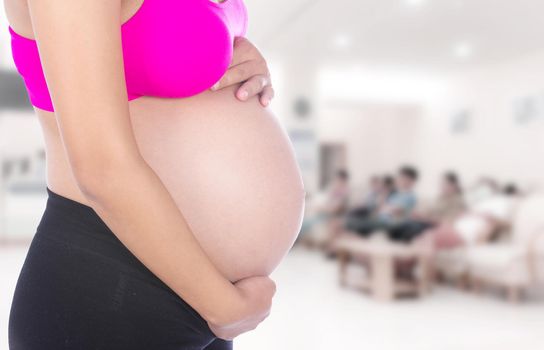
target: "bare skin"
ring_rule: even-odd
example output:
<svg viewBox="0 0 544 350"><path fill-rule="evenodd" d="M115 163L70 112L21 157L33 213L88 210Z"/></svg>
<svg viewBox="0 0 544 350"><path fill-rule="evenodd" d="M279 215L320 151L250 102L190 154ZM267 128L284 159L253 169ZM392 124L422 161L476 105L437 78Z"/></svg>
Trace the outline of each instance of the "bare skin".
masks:
<svg viewBox="0 0 544 350"><path fill-rule="evenodd" d="M228 71L215 85L211 87L212 92L243 82L236 92L236 97L242 101L246 101L254 96L258 96L260 102L265 108L269 105L274 96L274 91L266 61L257 48L244 37L236 37L234 43L234 51L232 61Z"/></svg>
<svg viewBox="0 0 544 350"><path fill-rule="evenodd" d="M291 151L270 111L260 106L274 95L268 80L260 78L242 86L224 81L225 88L182 100L144 97L128 103L123 74L119 25L136 13L141 3L117 0L78 0L27 1L9 0L5 2L10 25L21 35L37 40L44 70L56 111L52 113L35 108L43 130L47 157L47 184L53 191L92 207L126 246L151 270L205 318L216 335L227 340L254 328L269 314L276 285L266 276L277 264L292 242L303 207L303 187ZM216 182L222 183L221 173L213 172L213 165L223 166L234 163L227 185L242 186L235 192L240 194L237 203L248 204L239 215L225 206L199 209L196 192L208 189L198 176L213 176ZM246 225L241 215L256 214L262 218L271 215L284 216L283 226L269 228L281 232L275 237L271 231L260 234L261 227ZM234 142L249 137L249 144L242 148L226 148L226 158L213 158L215 154ZM238 116L245 126L231 130L237 134L221 133L222 126L232 124L231 116ZM285 202L262 199L279 191L290 194ZM257 148L263 160L257 163L243 151ZM237 239L242 245L229 247L217 241L229 242L237 231L241 231ZM245 89L250 90L245 102L237 101L234 95ZM202 162L211 167L190 167L189 163L208 155ZM226 235L219 231L230 221L237 222L241 227L232 226ZM223 209L221 220L211 220L209 214ZM259 238L255 244L243 244L256 231ZM224 193L213 192L219 201L233 198ZM180 133L189 128L213 133ZM231 254L239 248L245 256L234 258ZM266 140L254 136L266 131ZM279 181L269 181L264 174L274 177ZM260 211L246 212L261 205ZM221 140L225 144L214 143L209 140ZM204 195L207 200L212 196L211 192ZM262 254L272 249L273 255Z"/></svg>

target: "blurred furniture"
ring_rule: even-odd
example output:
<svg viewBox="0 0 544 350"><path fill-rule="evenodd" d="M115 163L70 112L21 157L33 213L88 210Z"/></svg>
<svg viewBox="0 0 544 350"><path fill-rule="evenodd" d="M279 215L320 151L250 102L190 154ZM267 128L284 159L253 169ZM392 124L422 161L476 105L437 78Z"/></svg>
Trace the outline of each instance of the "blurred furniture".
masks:
<svg viewBox="0 0 544 350"><path fill-rule="evenodd" d="M415 294L420 296L430 292L433 268L432 263L432 250L429 246L401 243L391 241L378 232L369 238L362 238L346 231L343 236L334 242L334 249L338 256L340 264L340 285L347 285L347 268L350 262L362 263L368 267L368 277L361 281L361 289L369 291L377 300L389 301L402 294ZM405 280L396 278L396 264L400 261L411 261L415 261L419 274L412 280Z"/></svg>
<svg viewBox="0 0 544 350"><path fill-rule="evenodd" d="M451 281L460 287L465 286L469 271L467 258L468 248L463 246L463 247L448 249L443 249L436 251L434 259L434 265L438 275L442 279L449 281Z"/></svg>
<svg viewBox="0 0 544 350"><path fill-rule="evenodd" d="M515 215L510 239L504 242L474 246L470 247L459 261L463 261L463 266L468 272L470 279L478 289L484 284L502 287L506 289L509 300L514 302L518 301L522 292L544 280L544 194L538 194L523 199L518 208Z"/></svg>
<svg viewBox="0 0 544 350"><path fill-rule="evenodd" d="M28 99L28 94L21 76L15 71L0 69L0 110L25 110L33 113L32 106Z"/></svg>
<svg viewBox="0 0 544 350"><path fill-rule="evenodd" d="M489 240L477 240L471 243L454 248L437 250L435 256L435 266L437 273L437 277L453 282L459 287L468 287L470 281L469 279L470 275L469 256L471 252L480 248L483 249L486 247L494 246L498 240L502 240L505 236L509 236L512 228L517 206L523 200L518 198L510 200L510 204L505 206L497 212L496 206L493 210L495 215L495 230ZM487 206L477 206L483 202L475 202L470 210L477 212L483 208L488 211L490 202L487 202ZM490 205L497 205L495 202Z"/></svg>

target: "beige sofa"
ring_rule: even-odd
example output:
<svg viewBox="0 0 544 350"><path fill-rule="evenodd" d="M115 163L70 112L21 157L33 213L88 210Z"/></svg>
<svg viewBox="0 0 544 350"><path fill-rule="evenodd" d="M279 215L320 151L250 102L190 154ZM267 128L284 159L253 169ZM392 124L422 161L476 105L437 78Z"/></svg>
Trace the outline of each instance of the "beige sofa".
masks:
<svg viewBox="0 0 544 350"><path fill-rule="evenodd" d="M462 265L468 272L469 277L477 286L486 285L491 285L505 288L511 301L517 301L523 291L538 285L544 280L544 194L536 194L525 198L520 202L514 217L511 234L508 240L496 243L472 246L465 252Z"/></svg>

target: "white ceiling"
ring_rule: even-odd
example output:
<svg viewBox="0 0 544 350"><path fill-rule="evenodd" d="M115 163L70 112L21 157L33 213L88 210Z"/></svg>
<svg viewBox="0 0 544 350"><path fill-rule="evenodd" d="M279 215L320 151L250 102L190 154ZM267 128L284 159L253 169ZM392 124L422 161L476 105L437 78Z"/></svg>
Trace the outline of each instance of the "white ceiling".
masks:
<svg viewBox="0 0 544 350"><path fill-rule="evenodd" d="M372 64L403 66L410 68L442 70L469 67L476 64L483 64L506 60L544 49L544 0L275 0L271 1L257 0L244 0L250 14L249 36L267 55L284 56L298 56L302 58L325 63L336 63L344 60ZM0 33L0 68L13 68L9 55L7 29ZM473 55L464 59L454 56L455 45L461 46L458 50L472 49ZM351 43L342 49L335 47L334 42L338 36ZM5 24L4 12L0 10L0 23ZM419 5L409 5L409 3L422 3Z"/></svg>
<svg viewBox="0 0 544 350"><path fill-rule="evenodd" d="M417 68L446 70L506 60L543 49L544 45L544 0L276 0L272 1L254 0L244 0L250 12L249 37L268 54L298 56L327 63L345 60L374 64L402 66ZM335 39L340 47L334 45Z"/></svg>

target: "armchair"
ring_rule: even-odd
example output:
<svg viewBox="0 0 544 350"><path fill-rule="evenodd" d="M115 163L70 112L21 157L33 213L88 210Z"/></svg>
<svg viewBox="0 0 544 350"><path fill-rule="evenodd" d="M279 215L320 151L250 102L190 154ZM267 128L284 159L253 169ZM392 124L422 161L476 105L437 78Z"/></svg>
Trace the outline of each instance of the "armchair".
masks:
<svg viewBox="0 0 544 350"><path fill-rule="evenodd" d="M521 293L536 285L544 279L544 194L528 196L520 203L515 215L509 241L493 244L471 246L466 255L466 263L470 280L477 285L487 284L504 288L510 301L515 302L519 300Z"/></svg>

